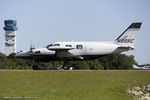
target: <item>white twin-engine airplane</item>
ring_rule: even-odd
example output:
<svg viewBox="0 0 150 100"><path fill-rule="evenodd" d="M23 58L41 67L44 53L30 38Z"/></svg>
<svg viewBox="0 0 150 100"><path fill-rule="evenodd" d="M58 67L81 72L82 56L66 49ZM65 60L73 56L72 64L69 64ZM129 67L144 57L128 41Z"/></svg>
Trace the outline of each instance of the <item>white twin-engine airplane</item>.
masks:
<svg viewBox="0 0 150 100"><path fill-rule="evenodd" d="M49 45L44 48L37 49L29 48L31 49L27 51L23 51L16 54L16 57L21 58L33 59L39 61L64 61L64 63L63 67L64 67L68 66L68 62L72 60L89 60L99 58L103 56L104 56L117 53L120 52L128 51L129 50L133 50L136 40L138 34L142 23L140 22L135 22L137 23L132 23L115 41L111 42L107 43L109 42L57 42Z"/></svg>

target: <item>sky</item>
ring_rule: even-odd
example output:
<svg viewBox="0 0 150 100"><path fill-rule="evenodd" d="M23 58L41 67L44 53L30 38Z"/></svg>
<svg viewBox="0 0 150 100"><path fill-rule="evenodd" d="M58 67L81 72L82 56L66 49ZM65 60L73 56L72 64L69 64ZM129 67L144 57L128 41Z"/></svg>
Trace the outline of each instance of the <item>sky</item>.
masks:
<svg viewBox="0 0 150 100"><path fill-rule="evenodd" d="M150 63L150 39L149 41L150 35L150 0L0 0L0 52L5 53L5 31L3 30L4 24L4 20L12 19L17 20L17 25L18 29L17 34L17 51L24 50L28 50L30 47L30 42L34 43L35 48L41 48L51 43L59 41L113 41L133 22L142 22L142 26L135 46L135 50L125 53L128 55L134 55L136 61L140 64L145 64Z"/></svg>

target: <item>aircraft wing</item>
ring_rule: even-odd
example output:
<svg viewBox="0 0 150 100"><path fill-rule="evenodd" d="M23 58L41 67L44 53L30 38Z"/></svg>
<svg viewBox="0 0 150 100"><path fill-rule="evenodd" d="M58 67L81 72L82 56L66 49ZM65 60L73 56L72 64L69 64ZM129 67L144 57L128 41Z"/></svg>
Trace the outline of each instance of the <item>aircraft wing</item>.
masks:
<svg viewBox="0 0 150 100"><path fill-rule="evenodd" d="M66 51L71 50L76 48L68 47L60 47L62 48L58 47L51 48L53 47L49 48L48 49L48 50L57 51Z"/></svg>
<svg viewBox="0 0 150 100"><path fill-rule="evenodd" d="M76 48L68 47L60 47L62 48L58 47L53 47L55 48L48 48L49 50L56 51L55 56L61 58L75 57L76 56L68 51Z"/></svg>
<svg viewBox="0 0 150 100"><path fill-rule="evenodd" d="M119 46L118 49L123 51L134 50L134 47L130 46Z"/></svg>
<svg viewBox="0 0 150 100"><path fill-rule="evenodd" d="M52 48L48 48L49 50L56 51L55 56L61 58L72 58L81 59L85 59L81 56L77 56L69 52L69 50L72 50L76 48L68 47L52 47L54 48L50 47Z"/></svg>

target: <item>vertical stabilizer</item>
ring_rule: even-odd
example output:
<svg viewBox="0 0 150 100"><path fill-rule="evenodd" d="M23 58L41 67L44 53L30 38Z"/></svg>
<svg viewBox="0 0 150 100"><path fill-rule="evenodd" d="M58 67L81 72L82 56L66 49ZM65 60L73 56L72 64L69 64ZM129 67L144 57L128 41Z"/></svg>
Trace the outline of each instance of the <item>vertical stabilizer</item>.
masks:
<svg viewBox="0 0 150 100"><path fill-rule="evenodd" d="M137 37L138 34L142 23L140 22L134 22L136 23L132 23L119 37L115 40L115 43L120 45L129 46L133 48L134 48L134 47Z"/></svg>

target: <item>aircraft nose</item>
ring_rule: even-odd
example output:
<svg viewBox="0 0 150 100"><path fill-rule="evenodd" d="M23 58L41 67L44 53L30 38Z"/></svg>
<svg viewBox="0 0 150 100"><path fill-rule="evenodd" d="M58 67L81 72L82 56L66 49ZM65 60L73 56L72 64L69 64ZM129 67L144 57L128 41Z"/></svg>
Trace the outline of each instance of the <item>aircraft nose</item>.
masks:
<svg viewBox="0 0 150 100"><path fill-rule="evenodd" d="M27 53L25 52L18 52L16 55L17 58L19 58L27 56Z"/></svg>
<svg viewBox="0 0 150 100"><path fill-rule="evenodd" d="M22 56L22 52L21 54L20 52L16 54L16 57L21 57Z"/></svg>

